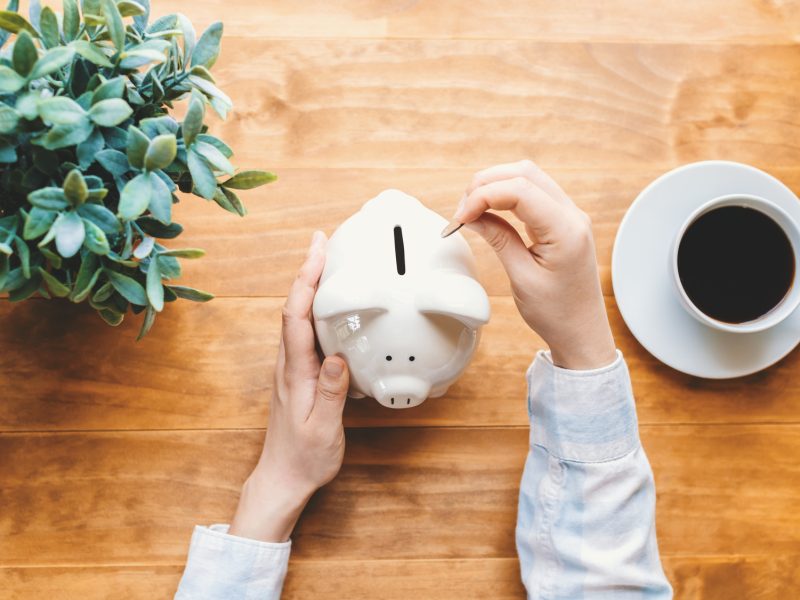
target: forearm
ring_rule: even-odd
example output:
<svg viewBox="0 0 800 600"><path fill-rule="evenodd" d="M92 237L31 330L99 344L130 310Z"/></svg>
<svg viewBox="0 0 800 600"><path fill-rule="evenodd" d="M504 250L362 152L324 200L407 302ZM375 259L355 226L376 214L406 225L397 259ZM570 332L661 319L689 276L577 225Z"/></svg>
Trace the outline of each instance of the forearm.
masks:
<svg viewBox="0 0 800 600"><path fill-rule="evenodd" d="M563 308L564 312L558 319L552 318L540 328L540 332L548 343L553 364L565 369L576 370L589 370L611 364L618 355L610 326L604 298L594 256L594 248L592 243L591 259L582 266L583 272L576 272L566 293L569 298L580 298L581 302L566 303Z"/></svg>
<svg viewBox="0 0 800 600"><path fill-rule="evenodd" d="M287 542L298 519L314 490L302 488L282 478L273 475L266 469L257 467L244 484L236 512L231 523L230 533L241 537L270 542Z"/></svg>
<svg viewBox="0 0 800 600"><path fill-rule="evenodd" d="M284 485L264 471L257 468L244 484L237 509L229 529L227 525L217 525L210 527L196 527L193 535L186 567L175 600L227 600L231 598L258 598L266 600L276 600L280 598L290 553L289 537L310 494L299 493L297 486Z"/></svg>
<svg viewBox="0 0 800 600"><path fill-rule="evenodd" d="M529 407L532 423L530 451L521 485L517 538L523 580L530 598L561 598L640 597L645 590L652 598L671 598L671 590L661 567L655 535L655 492L651 469L639 441L634 404L627 369L620 354L611 365L591 371L569 371L554 367L546 355L540 354L529 371Z"/></svg>

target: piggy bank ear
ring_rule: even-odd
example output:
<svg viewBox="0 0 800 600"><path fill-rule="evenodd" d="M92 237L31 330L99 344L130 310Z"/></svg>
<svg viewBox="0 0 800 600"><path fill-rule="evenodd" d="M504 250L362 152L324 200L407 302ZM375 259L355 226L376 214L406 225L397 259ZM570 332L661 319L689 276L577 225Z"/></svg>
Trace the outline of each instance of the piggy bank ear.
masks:
<svg viewBox="0 0 800 600"><path fill-rule="evenodd" d="M367 312L371 311L380 312L385 312L386 308L381 304L378 293L380 287L375 285L375 282L366 281L362 278L349 277L340 272L333 275L320 285L316 293L313 304L313 317L318 320L324 320L351 313Z"/></svg>
<svg viewBox="0 0 800 600"><path fill-rule="evenodd" d="M473 278L459 274L440 274L431 279L431 283L418 293L416 300L416 306L423 314L439 314L451 317L461 322L469 328L476 329L488 322L490 315L490 306L488 297L482 286Z"/></svg>

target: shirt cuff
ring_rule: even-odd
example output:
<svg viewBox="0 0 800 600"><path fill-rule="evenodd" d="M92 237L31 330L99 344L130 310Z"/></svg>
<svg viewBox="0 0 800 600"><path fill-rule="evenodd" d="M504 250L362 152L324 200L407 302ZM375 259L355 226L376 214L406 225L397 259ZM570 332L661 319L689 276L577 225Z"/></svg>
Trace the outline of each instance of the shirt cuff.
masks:
<svg viewBox="0 0 800 600"><path fill-rule="evenodd" d="M569 370L554 365L549 351L539 351L527 372L528 388L528 408L531 421L531 444L542 446L552 455L562 460L580 462L601 462L613 460L631 452L639 446L637 419L629 373L621 352L617 350L617 357L609 366L588 370Z"/></svg>
<svg viewBox="0 0 800 600"><path fill-rule="evenodd" d="M228 534L229 524L216 524L208 527L196 526L193 533L186 566L175 599L211 600L236 598L241 599L279 599L287 569L291 546L291 542L273 543L244 538Z"/></svg>

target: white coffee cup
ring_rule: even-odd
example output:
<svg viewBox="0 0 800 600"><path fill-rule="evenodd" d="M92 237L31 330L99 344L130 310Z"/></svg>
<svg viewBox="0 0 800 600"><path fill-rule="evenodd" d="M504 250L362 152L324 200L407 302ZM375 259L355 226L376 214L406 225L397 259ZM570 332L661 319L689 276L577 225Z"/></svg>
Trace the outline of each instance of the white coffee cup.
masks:
<svg viewBox="0 0 800 600"><path fill-rule="evenodd" d="M776 306L756 319L741 323L730 323L718 320L704 313L693 303L682 286L678 270L678 252L681 240L689 227L702 215L725 206L734 206L745 207L757 210L769 217L783 230L791 244L794 255L795 272L800 266L800 229L797 224L786 211L776 204L764 198L746 194L733 194L718 197L708 201L692 212L679 229L674 239L671 255L671 269L674 286L682 306L694 317L702 323L716 329L737 333L750 333L764 330L775 326L791 315L800 303L800 284L795 273L791 286L785 296ZM748 240L742 240L743 245Z"/></svg>

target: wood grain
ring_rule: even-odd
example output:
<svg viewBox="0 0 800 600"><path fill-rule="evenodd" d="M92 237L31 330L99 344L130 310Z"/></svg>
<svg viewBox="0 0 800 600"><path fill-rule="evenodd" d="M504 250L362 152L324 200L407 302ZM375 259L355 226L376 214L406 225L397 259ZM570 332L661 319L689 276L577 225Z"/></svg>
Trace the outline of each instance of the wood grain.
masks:
<svg viewBox="0 0 800 600"><path fill-rule="evenodd" d="M183 561L193 524L229 521L241 484L260 451L263 431L156 432L0 434L0 474L5 485L0 491L0 538L0 567L136 564L177 564ZM293 536L293 556L297 559L332 560L515 557L514 532L518 484L528 442L527 428L366 429L348 429L345 465L339 476L310 502ZM664 555L712 556L722 554L795 555L800 528L794 510L800 500L800 467L795 459L800 449L800 425L644 426L641 434L657 479L659 547Z"/></svg>
<svg viewBox="0 0 800 600"><path fill-rule="evenodd" d="M699 41L762 43L797 42L800 28L800 12L795 2L738 0L693 2L689 0L647 3L624 0L553 2L545 0L476 0L466 3L455 0L346 0L333 3L322 0L307 1L299 4L288 0L237 0L237 9L221 14L217 5L186 0L172 0L168 6L154 4L159 14L169 11L181 11L190 16L199 28L223 17L227 32L248 37L399 38L487 38L568 41L659 41L695 43Z"/></svg>
<svg viewBox="0 0 800 600"><path fill-rule="evenodd" d="M285 600L342 600L372 600L378 586L381 600L406 600L411 597L442 600L460 600L492 598L499 600L522 600L525 596L519 580L519 565L516 558L472 559L359 560L345 561L292 560L282 596ZM144 598L151 600L171 600L183 569L183 564L159 566L57 567L0 568L0 589L11 590L7 600L22 600L45 597L55 600L106 600L108 590L114 589L114 599L129 600ZM730 600L735 597L753 600L782 600L790 597L800 585L800 556L773 557L769 556L740 557L735 555L709 557L687 556L668 556L664 558L664 568L674 588L676 600Z"/></svg>
<svg viewBox="0 0 800 600"><path fill-rule="evenodd" d="M187 231L174 246L206 247L205 259L186 263L184 282L224 296L202 307L186 303L168 307L148 339L135 345L136 318L114 331L85 308L57 302L0 305L0 597L35 598L171 598L179 578L193 524L228 521L242 482L259 451L267 415L281 304L313 230L333 228L379 190L399 186L447 217L475 169L528 157L548 169L593 221L601 278L615 334L631 370L644 442L657 480L659 545L678 600L784 600L800 589L800 466L800 396L797 351L764 373L732 381L705 381L676 373L655 360L631 338L613 302L609 267L614 235L626 208L649 181L670 168L695 160L721 158L753 163L800 191L800 52L800 4L778 0L635 2L628 0L553 2L541 0L356 0L303 2L235 0L224 5L173 0L154 3L156 14L184 11L200 28L223 17L227 33L215 76L236 105L230 119L211 128L234 147L240 168L272 168L281 175L277 184L243 195L251 214L241 221L196 198L185 198L175 213ZM521 323L495 255L467 231L495 312L472 366L446 397L413 410L389 413L370 400L348 402L348 451L342 475L315 497L298 527L284 599L523 598L513 540L517 487L527 445L524 369L543 342Z"/></svg>
<svg viewBox="0 0 800 600"><path fill-rule="evenodd" d="M0 378L3 382L3 398L0 404L0 431L251 428L265 425L278 339L282 298L220 298L202 306L184 302L168 307L144 342L134 343L139 318L132 317L118 330L107 327L89 308L62 302L31 301L23 304L0 303L0 348L14 348L14 352L0 352ZM527 426L525 370L543 342L525 326L510 297L492 297L493 314L471 366L444 398L428 401L416 409L399 411L387 410L371 400L350 400L345 413L346 425L361 427L431 426ZM681 374L658 362L631 338L610 298L607 302L617 340L629 365L642 424L800 422L800 391L795 377L800 356L796 351L770 370L741 379L725 381L704 380Z"/></svg>
<svg viewBox="0 0 800 600"><path fill-rule="evenodd" d="M352 561L296 561L292 563L292 575L287 577L283 597L289 600L300 600L304 598L328 599L371 600L375 597L374 587L379 587L381 600L406 600L410 598L435 598L443 600L481 599L518 600L526 598L520 578L518 560L505 558L491 559L468 559ZM377 585L366 583L373 580Z"/></svg>
<svg viewBox="0 0 800 600"><path fill-rule="evenodd" d="M230 38L214 72L221 86L231 95L236 107L226 123L213 126L240 154L239 160L275 168L481 168L494 163L530 158L547 168L588 168L614 172L634 168L665 169L694 160L724 158L779 167L796 167L800 158L800 114L796 109L800 80L789 75L800 70L800 54L794 46L573 44L496 40L282 40Z"/></svg>
<svg viewBox="0 0 800 600"><path fill-rule="evenodd" d="M184 261L184 281L223 296L284 296L300 265L313 232L319 228L330 235L339 224L360 208L362 204L386 188L397 187L421 199L426 205L446 218L450 217L458 200L475 173L475 169L287 169L279 171L279 181L255 191L242 193L250 214L241 220L195 197L187 198L176 207L176 220L185 226L186 232L176 241L166 243L172 247L202 247L208 254L200 260ZM606 294L612 294L610 265L614 239L620 221L638 194L663 171L657 169L612 171L555 169L549 173L592 219L602 283ZM462 229L475 254L480 279L490 295L508 295L510 291L507 278L493 250L471 231ZM800 168L782 169L759 164L796 191L800 191ZM510 220L522 231L517 220L511 215Z"/></svg>
<svg viewBox="0 0 800 600"><path fill-rule="evenodd" d="M196 197L186 197L174 208L175 220L185 226L185 232L176 240L165 240L166 247L202 247L208 254L199 260L183 260L182 284L195 286L223 297L284 297L302 262L313 232L319 229L331 235L338 225L359 209L363 203L385 189L395 186L413 195L444 217L449 219L459 198L477 169L289 169L280 170L278 181L258 190L240 193L250 212L244 220ZM614 240L620 221L635 198L649 183L662 174L661 170L622 170L618 172L587 170L553 169L548 172L592 220L602 286L607 295L613 295L610 266ZM505 296L510 294L508 280L493 250L472 231L461 229L475 255L479 278L490 295ZM795 191L800 193L800 169L771 167L767 164L758 164ZM524 236L521 225L513 216L505 215ZM240 163L257 167L258 161Z"/></svg>
<svg viewBox="0 0 800 600"><path fill-rule="evenodd" d="M667 557L664 561L665 570L674 590L676 600L728 600L732 598L746 598L750 600L779 600L792 597L800 587L800 556L795 554L786 556L750 556L701 558L695 557Z"/></svg>
<svg viewBox="0 0 800 600"><path fill-rule="evenodd" d="M108 567L54 567L0 568L0 589L4 590L6 600L29 600L33 598L47 598L51 600L107 600L111 589L115 600L132 600L136 599L161 600L172 600L184 565L164 566L144 566L116 565Z"/></svg>

